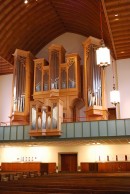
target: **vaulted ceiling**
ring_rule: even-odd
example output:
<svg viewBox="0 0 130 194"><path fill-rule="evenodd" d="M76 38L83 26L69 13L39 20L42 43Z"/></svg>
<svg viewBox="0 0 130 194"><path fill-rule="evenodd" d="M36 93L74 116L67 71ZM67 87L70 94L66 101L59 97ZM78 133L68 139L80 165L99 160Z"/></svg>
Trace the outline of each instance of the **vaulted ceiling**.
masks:
<svg viewBox="0 0 130 194"><path fill-rule="evenodd" d="M33 0L27 0L30 2L25 5L24 0L0 0L0 75L4 74L8 74L13 72L13 54L16 48L31 51L35 55L48 43L55 38L62 34L66 32L70 32L79 34L87 37L92 36L97 38L101 38L101 33L100 6L100 0ZM130 0L101 0L102 6L102 12L103 36L105 43L111 50L113 56L116 59L130 58Z"/></svg>

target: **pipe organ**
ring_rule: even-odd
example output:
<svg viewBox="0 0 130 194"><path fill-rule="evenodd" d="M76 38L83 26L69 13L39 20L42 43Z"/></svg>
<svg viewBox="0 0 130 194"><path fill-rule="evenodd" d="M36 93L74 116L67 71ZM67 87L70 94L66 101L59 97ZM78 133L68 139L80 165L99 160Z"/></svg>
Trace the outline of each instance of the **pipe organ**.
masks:
<svg viewBox="0 0 130 194"><path fill-rule="evenodd" d="M49 47L49 63L43 58L34 60L34 87L33 100L30 104L30 123L31 127L30 132L30 136L55 136L61 134L61 123L67 119L73 122L75 114L79 115L79 105L83 103L81 99L80 74L80 58L78 54L74 53L65 55L65 49L60 45L54 45L54 44ZM77 105L78 108L76 110L76 102L78 102Z"/></svg>
<svg viewBox="0 0 130 194"><path fill-rule="evenodd" d="M85 106L86 108L86 117L88 121L92 120L96 120L107 119L107 111L105 101L105 70L96 65L96 50L100 44L100 40L89 36L83 44L84 50L84 56L83 77L81 74L80 58L77 53L65 54L66 52L63 46L54 44L51 45L48 50L49 56L49 62L43 58L35 59L32 61L33 58L30 52L24 51L17 49L14 54L14 65L13 86L13 90L12 113L10 117L11 121L11 124L28 124L30 119L30 136L57 136L61 135L61 122L69 122L80 121L80 109ZM81 83L83 79L83 84Z"/></svg>
<svg viewBox="0 0 130 194"><path fill-rule="evenodd" d="M63 107L63 102L59 99L49 99L46 101L44 101L44 103L40 101L32 101L30 104L30 125L31 129L30 132L30 136L54 136L61 135L61 123L63 120L63 111L62 113Z"/></svg>
<svg viewBox="0 0 130 194"><path fill-rule="evenodd" d="M84 97L86 109L86 116L87 120L91 121L92 120L101 120L108 119L107 111L106 107L105 98L105 69L98 66L97 67L96 60L96 49L100 46L100 42L101 40L91 37L90 37L86 39L87 40L83 43L84 51Z"/></svg>
<svg viewBox="0 0 130 194"><path fill-rule="evenodd" d="M33 59L34 59L32 55L29 51L25 51L17 49L16 50L14 54L14 64L13 83L13 89L12 93L13 93L12 103L12 107L10 119L11 125L19 124L26 125L24 124L29 124L29 107L30 101L32 98L33 88L33 84L32 86L33 80L34 65Z"/></svg>

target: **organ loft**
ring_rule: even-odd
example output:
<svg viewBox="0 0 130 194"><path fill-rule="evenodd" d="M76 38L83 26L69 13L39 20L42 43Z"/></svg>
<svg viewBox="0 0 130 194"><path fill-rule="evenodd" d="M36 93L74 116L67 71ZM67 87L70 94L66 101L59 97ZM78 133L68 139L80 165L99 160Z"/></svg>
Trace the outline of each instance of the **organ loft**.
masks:
<svg viewBox="0 0 130 194"><path fill-rule="evenodd" d="M60 136L62 131L61 130L61 122L73 122L80 121L80 112L81 108L85 107L86 120L90 121L92 120L107 119L107 110L105 104L105 88L104 84L105 75L105 71L96 65L96 56L95 54L96 50L100 45L100 40L89 36L83 44L84 50L84 65L82 66L80 64L80 57L77 53L73 53L67 54L63 46L55 44L53 44L48 48L49 58L48 62L45 58L36 59L29 51L25 51L17 49L14 54L14 63L13 86L12 106L10 119L11 125L26 125L30 124L30 130L29 135L34 137L41 136ZM80 68L83 67L83 72Z"/></svg>

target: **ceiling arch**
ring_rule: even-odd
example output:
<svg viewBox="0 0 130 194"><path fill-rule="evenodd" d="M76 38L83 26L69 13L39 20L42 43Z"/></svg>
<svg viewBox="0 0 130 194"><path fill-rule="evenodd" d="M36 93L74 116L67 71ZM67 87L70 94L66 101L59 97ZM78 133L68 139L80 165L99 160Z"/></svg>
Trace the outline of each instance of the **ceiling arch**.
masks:
<svg viewBox="0 0 130 194"><path fill-rule="evenodd" d="M27 0L30 2L26 5L23 0L5 0L7 1L0 0L0 54L3 64L3 59L5 59L6 63L6 66L8 61L10 70L8 72L8 68L3 65L1 68L1 60L0 63L0 75L12 72L11 71L11 63L13 71L13 54L16 48L31 51L33 55L36 55L44 46L55 38L62 34L66 32L70 32L82 35L87 37L92 36L96 38L101 38L100 21L100 0L61 0ZM130 31L129 27L128 22L130 23L130 16L129 12L130 2L129 0L122 1L118 0L101 0L103 6L102 13L103 33L103 37L106 45L110 48L113 55L116 59L130 57ZM115 10L119 17L115 18L114 13L115 15Z"/></svg>

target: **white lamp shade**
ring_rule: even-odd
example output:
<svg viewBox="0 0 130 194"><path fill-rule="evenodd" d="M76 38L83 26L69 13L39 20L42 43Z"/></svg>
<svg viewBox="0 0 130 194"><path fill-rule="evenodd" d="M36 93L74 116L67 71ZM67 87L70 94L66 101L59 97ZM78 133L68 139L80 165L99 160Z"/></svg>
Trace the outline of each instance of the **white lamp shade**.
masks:
<svg viewBox="0 0 130 194"><path fill-rule="evenodd" d="M118 90L114 90L110 92L110 101L111 103L117 105L115 104L120 103L120 92Z"/></svg>
<svg viewBox="0 0 130 194"><path fill-rule="evenodd" d="M97 64L98 65L102 67L103 66L104 67L110 65L110 50L106 47L100 47L100 48L96 50L96 54Z"/></svg>
<svg viewBox="0 0 130 194"><path fill-rule="evenodd" d="M24 0L24 3L27 4L28 2L28 0Z"/></svg>

